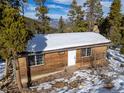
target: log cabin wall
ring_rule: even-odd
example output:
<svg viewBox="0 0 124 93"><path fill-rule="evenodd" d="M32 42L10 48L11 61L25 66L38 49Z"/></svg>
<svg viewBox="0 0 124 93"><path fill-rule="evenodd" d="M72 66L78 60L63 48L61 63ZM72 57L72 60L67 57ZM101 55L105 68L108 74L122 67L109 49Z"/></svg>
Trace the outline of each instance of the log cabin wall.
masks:
<svg viewBox="0 0 124 93"><path fill-rule="evenodd" d="M67 64L68 58L68 52L66 51L63 52L62 50L62 52L48 53L44 55L44 61L45 59L44 64L38 65L30 66L30 70L28 69L27 68L28 63L27 65L27 63L28 61L26 57L19 58L19 63L20 67L21 77L23 78L27 77L27 73L31 73L31 76L35 76L44 74L52 72L61 70L65 68Z"/></svg>
<svg viewBox="0 0 124 93"><path fill-rule="evenodd" d="M27 78L28 75L26 75L30 72L31 76L35 76L44 74L56 71L62 70L67 67L68 61L68 51L60 52L61 51L57 52L51 53L46 53L44 57L45 60L44 63L45 64L32 66L31 65L30 70L27 67L28 63L27 65L28 61L26 57L19 58L19 62L21 75L21 78ZM95 47L91 48L92 51L92 55L89 57L82 57L81 54L81 48L76 50L76 66L79 68L83 67L84 68L91 67L92 63L93 65L100 64L98 65L103 65L105 61L105 57L107 48L107 46L103 46L99 47Z"/></svg>
<svg viewBox="0 0 124 93"><path fill-rule="evenodd" d="M81 49L77 49L76 58L77 59L76 62L78 64L76 64L78 68L82 68L82 67L86 68L94 66L104 66L106 63L105 57L106 57L107 46L101 46L99 47L91 47L91 56L87 57L82 57L81 54Z"/></svg>
<svg viewBox="0 0 124 93"><path fill-rule="evenodd" d="M45 60L43 65L33 66L31 66L31 70L32 76L36 75L49 73L52 72L62 70L65 66L66 68L67 62L67 58L68 54L67 56L67 51L63 52L49 53L45 54L44 59Z"/></svg>

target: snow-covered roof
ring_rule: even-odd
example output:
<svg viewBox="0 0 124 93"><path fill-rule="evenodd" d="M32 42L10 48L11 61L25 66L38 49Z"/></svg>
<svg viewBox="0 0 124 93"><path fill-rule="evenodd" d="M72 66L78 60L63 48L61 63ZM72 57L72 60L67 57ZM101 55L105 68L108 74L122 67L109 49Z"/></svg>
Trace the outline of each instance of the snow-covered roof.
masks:
<svg viewBox="0 0 124 93"><path fill-rule="evenodd" d="M66 33L50 34L45 35L39 34L35 35L32 39L28 41L28 43L26 51L29 52L34 52L47 51L61 49L75 47L81 46L92 45L97 44L108 43L111 41L107 39L98 33L92 32L77 32L75 33Z"/></svg>

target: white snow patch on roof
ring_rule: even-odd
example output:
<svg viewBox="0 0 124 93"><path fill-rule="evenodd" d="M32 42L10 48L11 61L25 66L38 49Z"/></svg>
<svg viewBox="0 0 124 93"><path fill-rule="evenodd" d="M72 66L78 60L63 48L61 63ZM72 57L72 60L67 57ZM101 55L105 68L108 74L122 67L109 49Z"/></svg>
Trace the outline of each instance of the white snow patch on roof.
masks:
<svg viewBox="0 0 124 93"><path fill-rule="evenodd" d="M78 32L76 33L66 33L50 34L45 35L39 34L35 35L31 40L29 40L26 51L31 52L36 52L45 51L54 50L68 48L82 46L90 45L95 44L108 43L111 41L107 39L98 33L92 32Z"/></svg>

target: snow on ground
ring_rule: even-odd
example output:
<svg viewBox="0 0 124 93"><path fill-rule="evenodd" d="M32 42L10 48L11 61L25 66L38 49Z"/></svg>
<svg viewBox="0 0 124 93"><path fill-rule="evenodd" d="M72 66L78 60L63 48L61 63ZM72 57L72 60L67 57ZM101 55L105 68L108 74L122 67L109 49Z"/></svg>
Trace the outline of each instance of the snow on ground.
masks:
<svg viewBox="0 0 124 93"><path fill-rule="evenodd" d="M109 62L109 66L104 69L96 70L81 70L75 71L71 77L72 78L64 79L66 78L55 79L55 80L43 83L42 83L39 85L31 87L33 89L37 89L38 92L46 90L48 92L46 93L124 93L124 55L120 55L119 52L120 51L117 51L109 49L108 52L107 58ZM109 89L108 89L104 87L107 82L111 82L112 85L113 83L113 88ZM59 82L59 85L62 84L60 85L64 84L64 86L58 88L58 87L54 85L58 82ZM74 83L75 82L77 83ZM73 85L70 85L71 84ZM48 91L49 89L49 92Z"/></svg>
<svg viewBox="0 0 124 93"><path fill-rule="evenodd" d="M4 73L5 63L4 64L0 58L0 81L3 77Z"/></svg>

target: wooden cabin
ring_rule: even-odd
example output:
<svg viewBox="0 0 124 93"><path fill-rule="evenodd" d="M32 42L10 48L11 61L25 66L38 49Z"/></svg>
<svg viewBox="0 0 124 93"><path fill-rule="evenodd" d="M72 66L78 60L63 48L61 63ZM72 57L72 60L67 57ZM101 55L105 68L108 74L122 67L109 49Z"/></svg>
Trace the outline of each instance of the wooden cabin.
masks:
<svg viewBox="0 0 124 93"><path fill-rule="evenodd" d="M19 65L22 79L29 77L38 77L45 74L63 70L70 67L70 68L74 66L78 68L82 68L94 66L104 66L102 65L106 64L105 57L106 59L106 52L108 47L110 43L110 40L107 39L98 33L92 32L79 32L77 33L67 33L49 34L45 35L39 34L35 35L31 40L29 40L26 51L20 56L19 61Z"/></svg>

